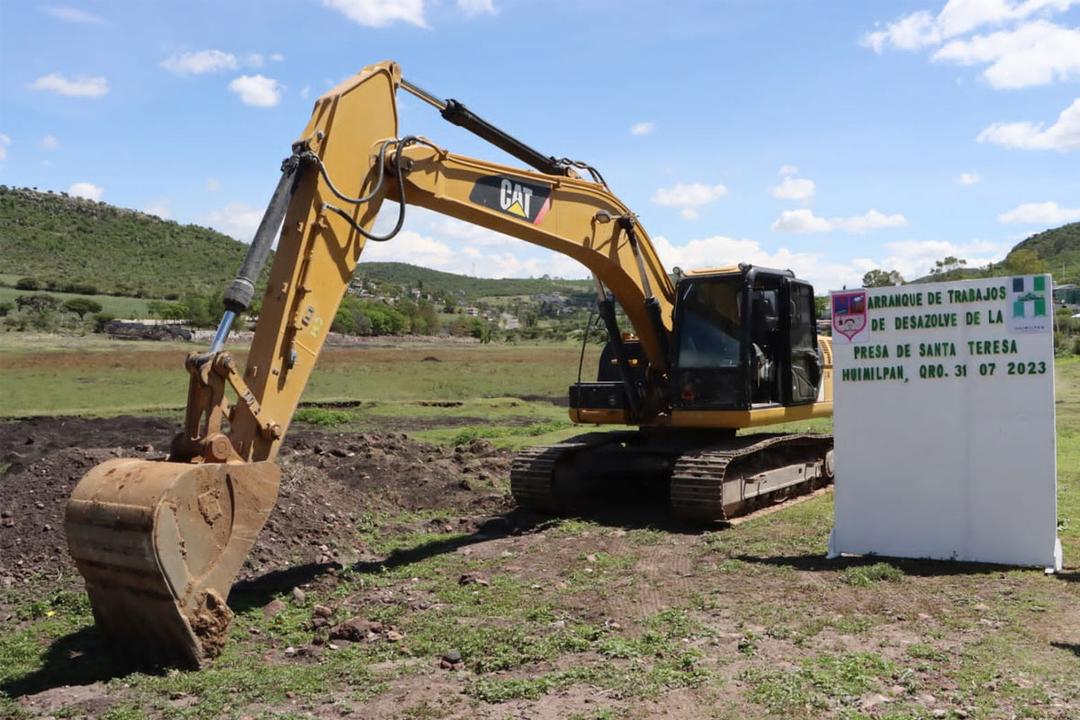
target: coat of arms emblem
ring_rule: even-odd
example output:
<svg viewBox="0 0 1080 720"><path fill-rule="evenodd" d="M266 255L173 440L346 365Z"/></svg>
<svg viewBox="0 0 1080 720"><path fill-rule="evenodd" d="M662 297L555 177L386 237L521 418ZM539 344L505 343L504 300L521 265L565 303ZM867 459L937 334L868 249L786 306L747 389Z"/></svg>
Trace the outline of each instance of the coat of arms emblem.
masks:
<svg viewBox="0 0 1080 720"><path fill-rule="evenodd" d="M832 326L835 334L840 334L851 340L867 326L867 295L865 291L832 293Z"/></svg>

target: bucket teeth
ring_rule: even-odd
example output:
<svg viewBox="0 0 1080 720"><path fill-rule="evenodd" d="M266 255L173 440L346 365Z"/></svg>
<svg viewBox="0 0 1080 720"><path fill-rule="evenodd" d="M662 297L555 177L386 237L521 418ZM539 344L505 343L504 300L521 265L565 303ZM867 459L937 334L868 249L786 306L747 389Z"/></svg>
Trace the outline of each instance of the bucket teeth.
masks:
<svg viewBox="0 0 1080 720"><path fill-rule="evenodd" d="M118 458L95 467L80 481L66 507L65 528L70 552L84 578L96 622L117 654L139 665L196 667L220 653L233 614L226 603L231 585L276 501L280 472L275 464L266 462L238 465L177 463Z"/></svg>

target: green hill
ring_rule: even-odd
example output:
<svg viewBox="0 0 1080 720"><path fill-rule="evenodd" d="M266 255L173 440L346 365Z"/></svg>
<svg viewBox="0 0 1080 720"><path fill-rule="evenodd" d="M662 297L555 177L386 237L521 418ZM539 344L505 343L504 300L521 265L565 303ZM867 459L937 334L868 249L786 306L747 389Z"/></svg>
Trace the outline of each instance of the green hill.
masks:
<svg viewBox="0 0 1080 720"><path fill-rule="evenodd" d="M0 256L3 260L0 284L12 285L21 277L37 278L42 290L51 283L55 290L73 286L90 286L98 293L153 298L184 295L193 290L202 293L222 291L228 284L242 261L247 246L219 232L196 225L183 225L136 211L58 193L0 186ZM385 262L360 262L356 278L402 288L415 288L472 303L479 298L556 293L578 295L592 292L590 281L547 279L485 279L447 273L403 263Z"/></svg>
<svg viewBox="0 0 1080 720"><path fill-rule="evenodd" d="M938 274L927 275L911 281L918 283L972 279L1037 272L1048 272L1052 274L1055 284L1080 283L1080 223L1073 223L1047 230L1031 236L1014 246L1002 262L981 268L957 267Z"/></svg>
<svg viewBox="0 0 1080 720"><path fill-rule="evenodd" d="M392 262L364 262L362 257L355 274L358 279L378 283L421 289L425 292L459 298L471 302L480 298L561 293L567 295L588 294L592 292L592 282L587 280L537 279L499 279L477 278L429 269L404 263Z"/></svg>
<svg viewBox="0 0 1080 720"><path fill-rule="evenodd" d="M1055 283L1080 283L1080 221L1035 234L1014 247L1009 256L1014 258L1014 253L1021 250L1032 250L1046 266L1046 271L1052 273Z"/></svg>
<svg viewBox="0 0 1080 720"><path fill-rule="evenodd" d="M184 225L135 211L56 193L0 186L0 255L4 282L11 285L20 277L38 278L43 288L51 280L60 289L71 285L92 287L99 293L158 298L195 292L221 291L232 278L246 253L246 245L216 231L195 225Z"/></svg>

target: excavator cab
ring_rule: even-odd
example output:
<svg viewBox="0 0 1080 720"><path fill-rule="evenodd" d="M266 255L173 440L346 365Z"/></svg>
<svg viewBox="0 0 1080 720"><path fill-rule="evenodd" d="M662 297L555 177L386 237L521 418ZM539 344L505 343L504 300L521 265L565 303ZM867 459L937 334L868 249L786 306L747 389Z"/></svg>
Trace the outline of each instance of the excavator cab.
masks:
<svg viewBox="0 0 1080 720"><path fill-rule="evenodd" d="M812 403L817 399L823 377L823 364L818 346L813 288L787 271L743 265L731 271L691 273L677 284L674 321L671 404L675 410L747 410Z"/></svg>
<svg viewBox="0 0 1080 720"><path fill-rule="evenodd" d="M744 265L688 273L677 282L669 352L671 359L665 404L675 413L706 411L748 411L783 408L814 403L822 393L824 364L816 332L816 317L813 290L809 284L795 278L792 272ZM602 353L597 382L578 383L570 388L571 408L590 413L630 412L629 392L644 383L647 361L636 338L619 340L627 360L627 373L622 372L615 343L609 340Z"/></svg>

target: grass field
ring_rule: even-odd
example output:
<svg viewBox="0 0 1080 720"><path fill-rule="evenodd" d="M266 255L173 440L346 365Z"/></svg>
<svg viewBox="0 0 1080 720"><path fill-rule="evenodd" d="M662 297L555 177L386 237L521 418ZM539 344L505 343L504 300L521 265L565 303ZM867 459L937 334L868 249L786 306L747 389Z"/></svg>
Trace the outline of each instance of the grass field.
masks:
<svg viewBox="0 0 1080 720"><path fill-rule="evenodd" d="M61 302L75 298L88 298L102 305L102 312L110 314L118 318L148 318L147 299L120 296L100 295L90 295L48 291L44 290L34 291L19 290L12 287L0 286L0 302L14 302L17 296L32 294L47 294L58 298Z"/></svg>
<svg viewBox="0 0 1080 720"><path fill-rule="evenodd" d="M831 493L714 533L608 518L555 519L518 536L476 537L432 524L438 513L373 514L357 522L357 535L383 559L310 586L302 603L283 590L279 595L235 602L236 618L225 654L204 671L70 677L60 656L93 625L83 594L63 592L43 597L21 589L0 592L0 602L15 609L0 637L0 715L28 712L12 696L18 688L101 680L101 716L113 720L144 717L191 718L243 717L544 718L820 718L904 720L1080 717L1080 362L1072 358L1057 364L1059 524L1067 571L1054 577L1037 570L876 558L824 560L832 516ZM314 379L308 400L363 400L359 407L307 407L307 422L337 428L397 427L446 443L462 433L490 431L499 443L526 444L564 433L565 409L509 395L562 395L576 373L576 349L568 346L437 348L331 350ZM101 415L178 407L184 386L177 348L136 349L125 354L103 346L74 358L67 349L10 349L0 354L3 415L89 411ZM339 618L358 612L401 629L401 643L355 643L306 661L286 660L288 649L308 646L313 604L330 606ZM464 672L440 671L436 660L449 646L461 650ZM427 421L444 414L490 421L431 428ZM285 611L267 619L261 605L277 597ZM461 585L465 573L481 574L488 585ZM76 713L61 702L56 717ZM461 405L433 407L434 399Z"/></svg>
<svg viewBox="0 0 1080 720"><path fill-rule="evenodd" d="M363 403L338 413L334 424L353 429L371 426L388 416L438 419L443 416L475 419L452 430L421 431L422 422L413 423L420 438L446 440L470 430L511 445L518 434L541 441L565 435L569 429L566 410L551 403L566 397L568 386L576 379L580 346L565 344L510 346L441 345L434 342L395 347L326 348L303 398L307 404ZM114 341L97 338L72 339L24 337L0 334L0 417L76 414L98 416L142 413L179 414L188 391L182 362L192 345ZM528 420L528 427L508 433L493 428L512 417L516 428ZM586 373L594 372L597 350L591 347L586 358ZM449 409L420 404L447 401L464 403ZM550 431L538 432L536 425L550 425ZM236 348L237 357L244 358L244 348Z"/></svg>

